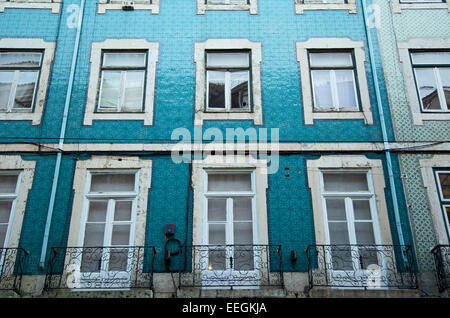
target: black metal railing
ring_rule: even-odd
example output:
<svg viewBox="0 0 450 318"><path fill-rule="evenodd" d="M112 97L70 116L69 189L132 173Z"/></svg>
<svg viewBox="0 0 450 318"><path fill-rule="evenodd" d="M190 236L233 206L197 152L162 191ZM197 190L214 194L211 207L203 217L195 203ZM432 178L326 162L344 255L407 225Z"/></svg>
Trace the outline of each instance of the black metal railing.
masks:
<svg viewBox="0 0 450 318"><path fill-rule="evenodd" d="M156 254L156 249L152 246L139 247L135 246L117 247L53 247L50 258L48 275L46 275L45 290L70 288L71 289L123 289L138 288L153 289L153 266Z"/></svg>
<svg viewBox="0 0 450 318"><path fill-rule="evenodd" d="M19 293L21 289L22 279L23 273L26 265L26 261L29 254L30 253L21 248L0 248L0 290L13 290Z"/></svg>
<svg viewBox="0 0 450 318"><path fill-rule="evenodd" d="M411 289L417 289L417 281L416 268L413 253L411 246L391 245L309 245L306 250L308 265L309 287L311 289L315 286L332 287L346 287L372 289L388 288Z"/></svg>
<svg viewBox="0 0 450 318"><path fill-rule="evenodd" d="M450 288L450 245L436 245L431 251L435 261L437 285L440 292Z"/></svg>
<svg viewBox="0 0 450 318"><path fill-rule="evenodd" d="M274 286L283 287L283 276L281 270L282 252L281 254L281 245L196 245L192 246L187 246L183 248L188 259L192 261L192 266L190 271L181 272L179 286L182 287L205 287L216 288L253 287Z"/></svg>

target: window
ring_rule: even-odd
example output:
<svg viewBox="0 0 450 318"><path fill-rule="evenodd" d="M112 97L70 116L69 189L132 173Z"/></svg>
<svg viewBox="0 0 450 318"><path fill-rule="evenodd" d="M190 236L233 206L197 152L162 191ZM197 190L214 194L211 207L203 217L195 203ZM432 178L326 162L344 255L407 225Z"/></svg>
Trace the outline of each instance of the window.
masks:
<svg viewBox="0 0 450 318"><path fill-rule="evenodd" d="M402 65L404 83L414 125L423 125L425 121L446 121L450 120L450 39L438 38L431 38L427 39L410 39L406 42L398 42L399 58Z"/></svg>
<svg viewBox="0 0 450 318"><path fill-rule="evenodd" d="M427 112L450 112L450 52L411 52L411 58L419 97L422 111Z"/></svg>
<svg viewBox="0 0 450 318"><path fill-rule="evenodd" d="M262 125L262 109L260 67L261 57L261 42L253 42L243 39L211 39L201 43L196 43L195 48L196 76L195 125L202 125L204 120L253 120L256 125Z"/></svg>
<svg viewBox="0 0 450 318"><path fill-rule="evenodd" d="M133 0L132 10L151 10L151 14L159 14L160 4L160 0ZM98 0L98 14L104 14L108 10L123 10L123 0Z"/></svg>
<svg viewBox="0 0 450 318"><path fill-rule="evenodd" d="M15 8L36 9L51 9L51 13L59 13L60 11L62 0L0 0L0 12L4 12L4 8Z"/></svg>
<svg viewBox="0 0 450 318"><path fill-rule="evenodd" d="M450 13L450 2L447 0L392 0L392 7L394 13L401 13L401 10L410 9L448 9Z"/></svg>
<svg viewBox="0 0 450 318"><path fill-rule="evenodd" d="M246 10L250 12L250 14L257 14L257 10L258 6L257 4L257 0L197 0L197 14L205 14L205 10Z"/></svg>
<svg viewBox="0 0 450 318"><path fill-rule="evenodd" d="M250 78L250 63L249 52L219 52L209 51L206 58L207 62L206 64L207 90L207 110L212 111L250 111L250 106L249 82Z"/></svg>
<svg viewBox="0 0 450 318"><path fill-rule="evenodd" d="M355 42L345 38L314 38L304 42L297 42L297 59L300 65L300 72L303 102L304 120L306 125L312 125L314 120L331 119L362 119L368 125L373 124L370 99L365 67L364 42Z"/></svg>
<svg viewBox="0 0 450 318"><path fill-rule="evenodd" d="M17 197L19 174L18 172L13 173L9 172L10 173L0 172L0 248L7 247L11 221L12 219L12 215Z"/></svg>
<svg viewBox="0 0 450 318"><path fill-rule="evenodd" d="M297 14L303 14L304 10L348 10L349 13L357 13L356 0L295 0L295 8Z"/></svg>
<svg viewBox="0 0 450 318"><path fill-rule="evenodd" d="M110 39L103 42L96 42L92 44L91 57L91 68L84 125L91 125L94 120L143 120L145 125L153 125L153 110L156 74L156 66L160 44L139 39L125 39L117 40Z"/></svg>
<svg viewBox="0 0 450 318"><path fill-rule="evenodd" d="M309 59L314 101L314 111L358 111L359 107L356 83L356 71L354 65L352 52L329 53L323 52L309 52Z"/></svg>
<svg viewBox="0 0 450 318"><path fill-rule="evenodd" d="M441 203L442 209L444 216L444 222L448 232L450 229L450 170L436 170L435 173L438 186L440 203Z"/></svg>
<svg viewBox="0 0 450 318"><path fill-rule="evenodd" d="M143 100L145 87L147 52L103 52L103 59L101 75L100 92L100 97L97 110L99 111L124 112L143 111Z"/></svg>
<svg viewBox="0 0 450 318"><path fill-rule="evenodd" d="M32 111L34 103L36 92L42 61L43 52L28 52L0 51L0 111L12 112L25 111Z"/></svg>

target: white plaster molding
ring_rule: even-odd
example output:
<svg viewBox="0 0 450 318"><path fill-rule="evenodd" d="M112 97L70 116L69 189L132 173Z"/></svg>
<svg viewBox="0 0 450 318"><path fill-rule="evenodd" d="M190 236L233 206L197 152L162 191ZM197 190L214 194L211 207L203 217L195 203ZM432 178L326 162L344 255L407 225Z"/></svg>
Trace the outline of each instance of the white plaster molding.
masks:
<svg viewBox="0 0 450 318"><path fill-rule="evenodd" d="M62 2L62 0L12 0L8 1L6 0L0 0L0 12L4 12L5 8L9 8L30 9L50 9L52 13L60 13Z"/></svg>
<svg viewBox="0 0 450 318"><path fill-rule="evenodd" d="M400 0L391 0L392 7L392 11L395 13L401 13L402 10L415 10L413 9L419 10L440 9L447 9L450 13L450 1L445 2L447 3L442 2L436 3L431 2L427 3L424 1L426 3L401 3Z"/></svg>
<svg viewBox="0 0 450 318"><path fill-rule="evenodd" d="M250 12L250 14L258 14L258 5L257 0L249 0L249 3L233 3L228 0L214 0L214 3L208 4L205 3L205 0L197 0L197 14L205 14L205 11L212 10L237 11L235 10L245 11L245 10Z"/></svg>
<svg viewBox="0 0 450 318"><path fill-rule="evenodd" d="M159 14L160 6L160 0L133 0L134 4L133 6L133 10L150 10L152 14ZM122 0L111 0L109 4L107 0L99 0L98 5L98 14L102 14L106 13L106 10L122 10L123 5L122 4Z"/></svg>
<svg viewBox="0 0 450 318"><path fill-rule="evenodd" d="M357 13L357 9L356 0L348 0L347 3L341 2L343 3L327 3L327 1L313 0L306 0L302 4L303 0L295 0L295 8L296 14L303 14L305 10L348 10L349 13L353 14Z"/></svg>

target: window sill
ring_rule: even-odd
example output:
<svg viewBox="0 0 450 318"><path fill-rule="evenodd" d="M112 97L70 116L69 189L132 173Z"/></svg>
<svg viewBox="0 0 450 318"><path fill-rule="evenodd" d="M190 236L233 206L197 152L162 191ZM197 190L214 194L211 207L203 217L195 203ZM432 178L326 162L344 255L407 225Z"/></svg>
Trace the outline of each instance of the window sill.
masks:
<svg viewBox="0 0 450 318"><path fill-rule="evenodd" d="M206 11L249 11L251 15L252 14L257 14L257 0L250 0L250 4L228 4L224 2L225 3L209 4L205 4L205 0L197 0L197 14L205 14Z"/></svg>
<svg viewBox="0 0 450 318"><path fill-rule="evenodd" d="M139 3L135 3L133 7L133 10L150 10L152 14L159 14L160 4L159 5L159 0L153 0L151 5L150 3L146 4ZM107 3L106 4L107 0L99 0L97 13L100 14L105 14L107 9L108 10L122 10L123 5L120 3Z"/></svg>
<svg viewBox="0 0 450 318"><path fill-rule="evenodd" d="M447 9L450 13L450 2L444 3L400 3L399 0L396 0L392 1L392 9L394 13L401 13L402 10L420 10L439 9Z"/></svg>
<svg viewBox="0 0 450 318"><path fill-rule="evenodd" d="M357 13L357 8L355 0L349 0L348 3L310 3L306 4L298 3L295 4L295 8L296 14L303 14L305 10L348 10L349 13L353 14Z"/></svg>
<svg viewBox="0 0 450 318"><path fill-rule="evenodd" d="M0 0L0 12L4 12L5 8L20 9L50 9L52 13L60 13L61 7L61 0L55 0L52 4L48 1L43 0L42 2L19 2L16 0L12 0L12 2L6 2L6 0Z"/></svg>

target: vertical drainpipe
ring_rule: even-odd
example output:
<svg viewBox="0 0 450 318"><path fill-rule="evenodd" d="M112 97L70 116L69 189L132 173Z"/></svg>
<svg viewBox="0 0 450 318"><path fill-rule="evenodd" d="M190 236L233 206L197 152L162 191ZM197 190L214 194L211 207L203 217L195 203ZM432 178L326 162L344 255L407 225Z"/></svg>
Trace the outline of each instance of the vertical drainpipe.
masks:
<svg viewBox="0 0 450 318"><path fill-rule="evenodd" d="M61 166L62 154L67 123L68 113L72 93L76 64L78 55L81 32L82 22L84 14L85 0L81 0L80 8L78 13L77 30L75 42L72 57L72 61L69 80L63 114L63 117L60 134L56 161L49 205L48 210L41 253L39 266L42 271L45 266L46 255L48 246L48 241L56 194L58 180ZM63 15L63 12L59 13Z"/></svg>
<svg viewBox="0 0 450 318"><path fill-rule="evenodd" d="M376 68L375 64L371 31L367 23L367 9L366 0L361 0L365 31L368 44L368 53L370 60L372 75L376 92L377 106L380 118L380 123L381 127L386 160L389 180L395 219L398 237L400 246L405 244L400 218L398 200L395 186L390 149L389 144L386 127L386 124L383 110L379 85ZM406 256L402 253L404 260Z"/></svg>

